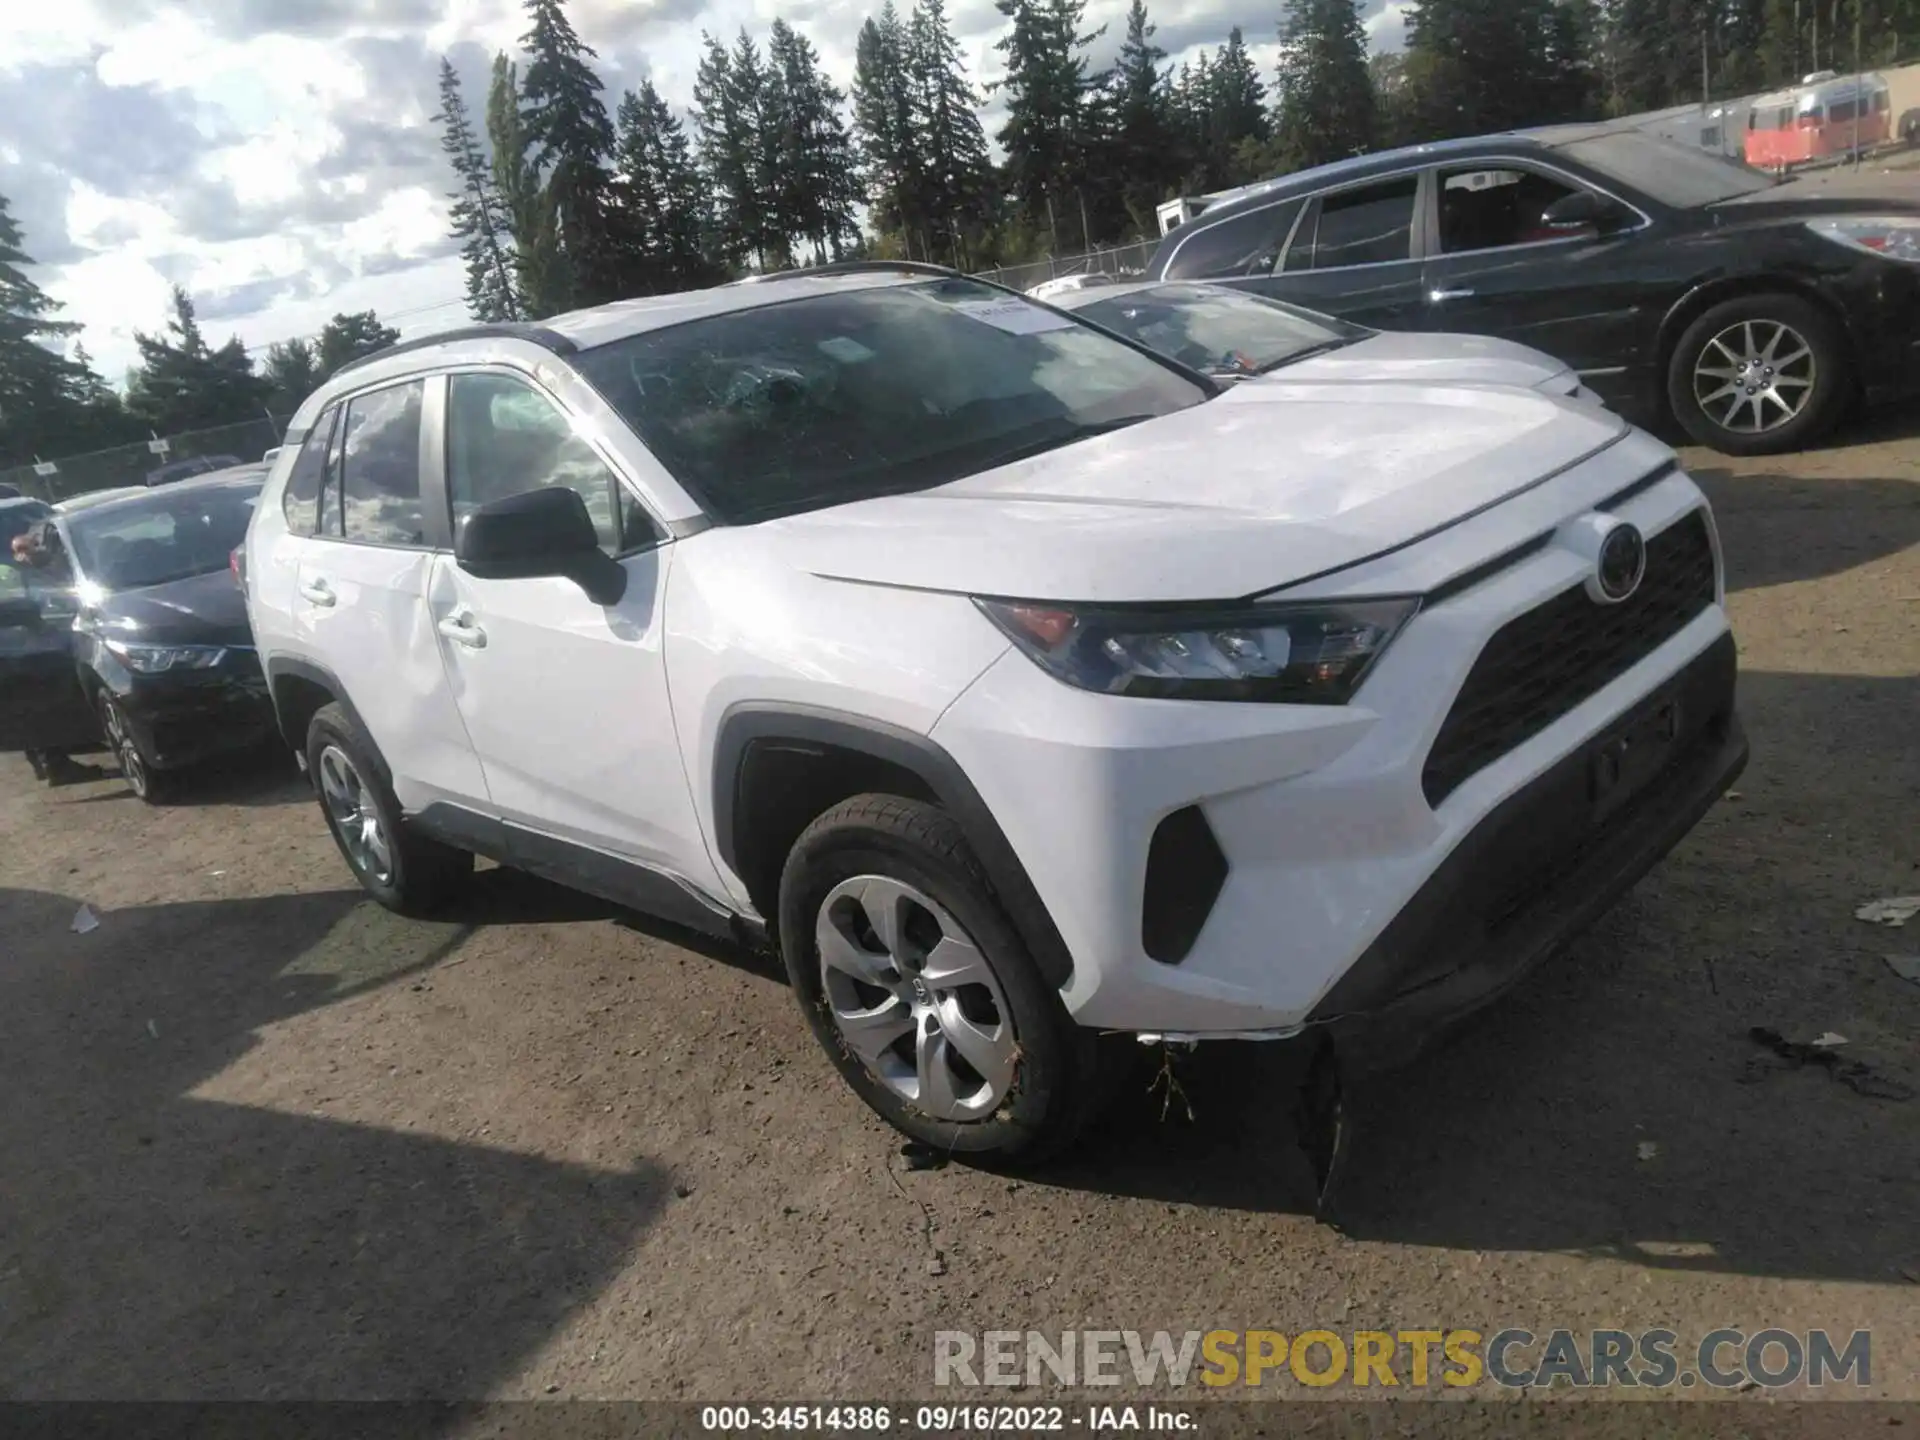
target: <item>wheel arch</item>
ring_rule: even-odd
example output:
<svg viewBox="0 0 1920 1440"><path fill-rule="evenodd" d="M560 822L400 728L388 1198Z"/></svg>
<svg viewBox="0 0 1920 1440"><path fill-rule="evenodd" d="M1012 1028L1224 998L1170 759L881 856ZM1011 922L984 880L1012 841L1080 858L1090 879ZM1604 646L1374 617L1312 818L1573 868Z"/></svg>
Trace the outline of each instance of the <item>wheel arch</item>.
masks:
<svg viewBox="0 0 1920 1440"><path fill-rule="evenodd" d="M872 792L898 794L940 805L960 827L1046 983L1058 989L1071 980L1072 958L1042 899L993 814L958 763L929 737L877 720L816 707L746 702L729 707L720 720L714 750L712 797L716 853L741 880L770 930L777 929L779 876L793 843L812 820L851 795Z"/></svg>
<svg viewBox="0 0 1920 1440"><path fill-rule="evenodd" d="M384 779L391 785L391 775L384 757L336 673L309 660L287 657L271 657L264 664L277 726L284 741L298 755L305 755L308 732L313 716L327 704L338 704L356 728L382 770Z"/></svg>
<svg viewBox="0 0 1920 1440"><path fill-rule="evenodd" d="M1832 321L1851 346L1857 340L1843 310L1829 299L1817 285L1801 277L1779 273L1756 273L1721 277L1698 284L1672 306L1661 322L1657 342L1657 380L1662 407L1669 408L1666 399L1667 385L1674 354L1688 327L1714 306L1741 297L1778 293L1787 294L1813 305ZM1850 383L1853 356L1847 356Z"/></svg>

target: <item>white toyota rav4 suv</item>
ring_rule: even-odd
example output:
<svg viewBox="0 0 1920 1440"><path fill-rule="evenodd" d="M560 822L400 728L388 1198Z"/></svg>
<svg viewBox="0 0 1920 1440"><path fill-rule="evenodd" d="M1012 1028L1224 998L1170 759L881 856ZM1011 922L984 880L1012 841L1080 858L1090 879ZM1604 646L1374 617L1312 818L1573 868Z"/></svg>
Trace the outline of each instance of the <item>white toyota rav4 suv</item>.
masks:
<svg viewBox="0 0 1920 1440"><path fill-rule="evenodd" d="M1667 449L1603 409L1516 384L1274 375L1227 388L1055 308L931 267L860 264L603 307L532 326L483 327L394 348L341 371L299 409L247 537L243 568L253 628L286 739L303 755L334 837L366 890L402 912L445 904L483 854L693 927L777 943L808 1022L852 1088L901 1131L945 1150L1029 1161L1068 1138L1094 1107L1105 1032L1181 1044L1214 1038L1305 1040L1343 1066L1387 1065L1498 992L1630 886L1694 825L1745 763L1716 532L1706 502Z"/></svg>

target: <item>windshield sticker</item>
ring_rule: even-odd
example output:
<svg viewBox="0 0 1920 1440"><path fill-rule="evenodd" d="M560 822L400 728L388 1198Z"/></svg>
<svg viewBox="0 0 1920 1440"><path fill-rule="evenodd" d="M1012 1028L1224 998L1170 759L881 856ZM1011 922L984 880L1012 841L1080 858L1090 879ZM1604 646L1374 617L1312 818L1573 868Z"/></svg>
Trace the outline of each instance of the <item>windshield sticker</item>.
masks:
<svg viewBox="0 0 1920 1440"><path fill-rule="evenodd" d="M1032 334L1071 328L1074 322L1065 316L1029 303L1017 297L991 301L962 301L952 307L958 312L1011 334Z"/></svg>
<svg viewBox="0 0 1920 1440"><path fill-rule="evenodd" d="M861 363L872 358L875 352L851 337L835 336L817 342L817 349L832 359L848 365Z"/></svg>

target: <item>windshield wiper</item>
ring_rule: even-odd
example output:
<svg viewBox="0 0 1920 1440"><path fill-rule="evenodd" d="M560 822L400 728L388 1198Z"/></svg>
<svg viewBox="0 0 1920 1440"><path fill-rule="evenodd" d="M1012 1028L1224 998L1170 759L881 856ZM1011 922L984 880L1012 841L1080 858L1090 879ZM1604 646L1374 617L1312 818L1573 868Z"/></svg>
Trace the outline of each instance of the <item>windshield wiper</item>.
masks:
<svg viewBox="0 0 1920 1440"><path fill-rule="evenodd" d="M1291 353L1258 367L1253 373L1261 375L1268 374L1285 367L1343 348L1355 342L1350 338L1338 337Z"/></svg>

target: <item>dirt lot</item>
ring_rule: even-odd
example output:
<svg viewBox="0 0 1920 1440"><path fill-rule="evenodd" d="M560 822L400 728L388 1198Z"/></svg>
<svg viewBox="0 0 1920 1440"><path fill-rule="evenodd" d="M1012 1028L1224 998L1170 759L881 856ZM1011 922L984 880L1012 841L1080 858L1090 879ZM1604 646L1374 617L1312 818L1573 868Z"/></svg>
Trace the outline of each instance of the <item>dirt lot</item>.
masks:
<svg viewBox="0 0 1920 1440"><path fill-rule="evenodd" d="M1754 761L1738 792L1592 934L1440 1054L1364 1101L1342 1233L1313 1222L1270 1061L1252 1046L1199 1054L1182 1072L1196 1119L1166 1119L1137 1087L1085 1152L1043 1182L904 1166L896 1140L829 1073L774 971L753 957L646 933L593 902L492 870L457 924L407 924L363 902L291 772L236 773L175 809L143 808L114 778L47 793L12 756L0 768L0 1398L537 1396L874 1399L930 1393L933 1331L965 1328L1670 1327L1694 1338L1717 1325L1874 1330L1874 1394L1920 1400L1920 1103L1867 1098L1810 1070L1742 1082L1757 1024L1803 1039L1834 1030L1881 1073L1920 1085L1920 988L1893 975L1882 954L1920 951L1920 926L1883 930L1852 918L1861 901L1920 890L1920 425L1896 418L1857 428L1829 452L1740 466L1695 453L1726 538ZM89 935L68 928L82 901L101 919Z"/></svg>

